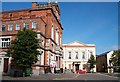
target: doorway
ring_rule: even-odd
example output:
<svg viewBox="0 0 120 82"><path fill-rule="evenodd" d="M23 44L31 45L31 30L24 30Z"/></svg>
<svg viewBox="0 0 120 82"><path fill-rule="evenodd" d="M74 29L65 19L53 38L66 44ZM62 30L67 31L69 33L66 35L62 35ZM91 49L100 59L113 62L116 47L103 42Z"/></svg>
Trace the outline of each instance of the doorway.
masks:
<svg viewBox="0 0 120 82"><path fill-rule="evenodd" d="M75 64L75 70L79 70L79 64Z"/></svg>
<svg viewBox="0 0 120 82"><path fill-rule="evenodd" d="M4 68L3 72L6 73L8 72L8 64L9 58L4 58Z"/></svg>

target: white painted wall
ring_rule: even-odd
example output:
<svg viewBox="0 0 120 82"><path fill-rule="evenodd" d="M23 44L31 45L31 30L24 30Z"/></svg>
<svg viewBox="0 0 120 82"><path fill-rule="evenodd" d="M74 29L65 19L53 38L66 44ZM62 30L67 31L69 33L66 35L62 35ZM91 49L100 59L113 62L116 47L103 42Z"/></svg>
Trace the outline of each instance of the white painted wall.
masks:
<svg viewBox="0 0 120 82"><path fill-rule="evenodd" d="M110 62L109 61L111 57L114 52L115 51L109 51L111 52L107 53L107 65L110 66Z"/></svg>
<svg viewBox="0 0 120 82"><path fill-rule="evenodd" d="M113 51L109 51L111 52L107 53L107 66L110 66L110 62L109 61L112 56L112 54L115 52ZM108 67L108 73L110 73L110 69L112 73L114 69L113 68L109 69ZM112 63L111 66L113 66Z"/></svg>
<svg viewBox="0 0 120 82"><path fill-rule="evenodd" d="M44 50L42 50L43 52L41 56L41 65L44 65Z"/></svg>
<svg viewBox="0 0 120 82"><path fill-rule="evenodd" d="M2 74L3 70L4 62L4 58L2 57L0 57L0 71Z"/></svg>
<svg viewBox="0 0 120 82"><path fill-rule="evenodd" d="M86 44L78 42L74 42L70 44L63 44L63 53L64 51L63 56L63 69L64 69L66 65L67 69L69 69L69 64L71 64L76 61L82 62L80 63L80 67L78 68L83 69L83 64L87 64L87 62L90 57L90 53L91 51L96 59L96 51L95 47L81 47L81 46L85 46L89 44ZM82 59L82 54L83 50L85 53L85 59ZM67 46L71 45L69 46L75 46L73 47L64 47L64 45L69 45ZM67 59L69 58L69 52L71 52L71 59ZM78 59L74 58L76 57L76 52L78 52ZM91 44L88 46L94 46L94 43L93 45ZM96 68L94 68L94 72L96 72ZM80 46L79 47L74 47L76 46Z"/></svg>

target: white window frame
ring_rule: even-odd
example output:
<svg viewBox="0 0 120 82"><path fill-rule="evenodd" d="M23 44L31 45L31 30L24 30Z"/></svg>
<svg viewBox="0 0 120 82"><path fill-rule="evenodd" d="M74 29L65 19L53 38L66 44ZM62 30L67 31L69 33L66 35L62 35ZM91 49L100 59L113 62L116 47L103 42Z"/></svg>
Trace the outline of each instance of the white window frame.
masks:
<svg viewBox="0 0 120 82"><path fill-rule="evenodd" d="M82 59L85 59L85 51L83 51L82 54ZM84 53L84 54L83 55L83 53Z"/></svg>
<svg viewBox="0 0 120 82"><path fill-rule="evenodd" d="M56 42L59 46L59 31L57 26L56 33Z"/></svg>
<svg viewBox="0 0 120 82"><path fill-rule="evenodd" d="M52 23L51 32L51 37L54 41L54 25Z"/></svg>
<svg viewBox="0 0 120 82"><path fill-rule="evenodd" d="M38 24L38 23L34 21L33 23L32 21L32 27L33 29L37 28Z"/></svg>
<svg viewBox="0 0 120 82"><path fill-rule="evenodd" d="M28 29L29 27L29 25L26 21L24 24L24 28ZM27 27L26 28L26 26L27 26Z"/></svg>
<svg viewBox="0 0 120 82"><path fill-rule="evenodd" d="M20 24L16 24L16 30L20 30Z"/></svg>
<svg viewBox="0 0 120 82"><path fill-rule="evenodd" d="M8 46L6 45L10 45L10 38L1 38L2 47L1 45L2 48L7 48ZM5 39L8 39L6 42Z"/></svg>
<svg viewBox="0 0 120 82"><path fill-rule="evenodd" d="M71 59L71 56L72 52L70 50L68 53L68 56L69 54L68 59Z"/></svg>
<svg viewBox="0 0 120 82"><path fill-rule="evenodd" d="M75 59L79 59L78 55L78 51L74 52L76 53Z"/></svg>
<svg viewBox="0 0 120 82"><path fill-rule="evenodd" d="M13 27L12 23L11 25L10 23L8 26L8 31L12 31Z"/></svg>
<svg viewBox="0 0 120 82"><path fill-rule="evenodd" d="M42 44L44 47L44 43L45 39L42 35Z"/></svg>

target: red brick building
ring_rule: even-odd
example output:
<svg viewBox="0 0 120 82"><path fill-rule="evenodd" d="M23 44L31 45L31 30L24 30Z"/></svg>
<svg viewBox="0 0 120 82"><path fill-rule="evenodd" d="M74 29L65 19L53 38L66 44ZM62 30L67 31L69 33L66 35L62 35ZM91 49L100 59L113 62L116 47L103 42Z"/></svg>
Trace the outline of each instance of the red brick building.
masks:
<svg viewBox="0 0 120 82"><path fill-rule="evenodd" d="M40 49L39 61L34 65L33 66L33 70L41 70L41 72L45 72L44 71L47 67L48 66L54 67L61 68L62 52L62 31L63 29L60 20L60 11L58 3L53 3L41 4L37 4L37 2L32 2L32 8L19 10L3 11L5 12L0 13L1 23L1 28L2 34L0 34L1 36L0 35L1 44L0 49L1 47L2 51L0 51L0 53L1 59L5 57L4 55L6 54L7 49L7 45L10 44L11 40L13 40L16 38L16 34L19 30L23 30L23 28L32 29L32 30L37 32L37 36L39 40L40 44ZM3 67L6 67L4 64ZM6 71L3 72L7 72L7 69ZM5 63L5 61L2 62ZM9 67L8 65L7 67Z"/></svg>

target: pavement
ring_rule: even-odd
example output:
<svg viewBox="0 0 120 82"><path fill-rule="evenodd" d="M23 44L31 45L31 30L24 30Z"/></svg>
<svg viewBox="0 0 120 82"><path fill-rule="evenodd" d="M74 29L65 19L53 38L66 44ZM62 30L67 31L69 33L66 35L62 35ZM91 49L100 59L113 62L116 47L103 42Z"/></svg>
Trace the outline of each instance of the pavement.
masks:
<svg viewBox="0 0 120 82"><path fill-rule="evenodd" d="M2 80L61 80L70 79L74 79L74 76L75 78L77 74L75 74L69 71L66 72L66 73L52 74L51 73L47 74L33 75L26 77L13 77L6 75L2 76Z"/></svg>

